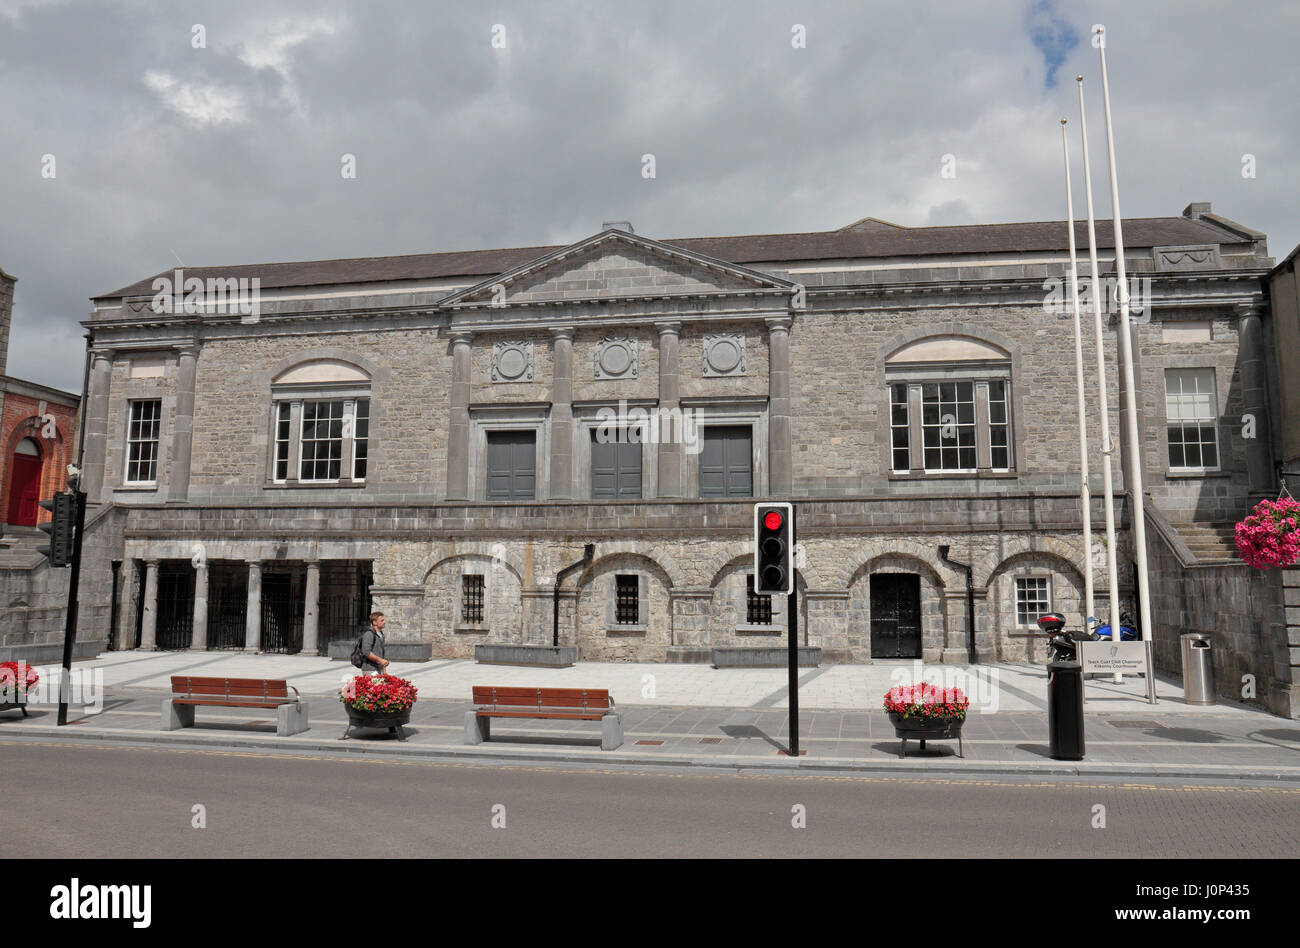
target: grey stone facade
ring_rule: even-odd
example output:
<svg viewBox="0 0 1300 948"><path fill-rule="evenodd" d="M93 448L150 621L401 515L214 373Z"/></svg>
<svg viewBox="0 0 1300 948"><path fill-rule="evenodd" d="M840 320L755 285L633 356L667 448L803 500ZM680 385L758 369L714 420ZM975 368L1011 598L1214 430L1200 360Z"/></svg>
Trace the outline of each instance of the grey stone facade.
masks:
<svg viewBox="0 0 1300 948"><path fill-rule="evenodd" d="M156 602L171 570L202 546L206 563L235 564L248 575L248 630L255 624L254 579L282 569L292 590L303 589L302 649L324 650L312 617L322 563L368 563L374 604L387 614L393 639L431 642L436 655L469 657L478 643L550 644L555 575L595 543L595 561L560 586L560 638L585 660L691 661L715 647L780 645L785 627L784 602L757 623L746 595L753 497L791 497L800 504L800 638L832 662L872 660L872 576L889 573L920 577L920 654L927 660L965 661L968 641L965 576L939 559L940 544L974 568L975 644L981 660L1041 661L1044 642L1017 614L1017 578L1047 579L1052 605L1080 624L1084 610L1071 313L1044 303L1066 269L1064 224L1050 247L1009 242L912 256L816 249L893 226L878 223L817 235L779 235L780 256L763 257L764 238L748 238L741 265L692 249L702 241L665 243L610 229L567 247L510 257L514 266L361 281L356 270L305 291L301 277L267 274L257 320L216 312L159 316L140 285L98 299L91 320L97 347L87 422L91 499L120 518L121 536L102 555L136 567L119 595L117 636L125 644ZM1129 272L1150 279L1154 309L1136 327L1145 485L1172 522L1235 519L1262 483L1235 420L1255 408L1267 422L1271 377L1243 379L1247 362L1270 366L1268 340L1249 323L1267 316L1262 279L1269 265L1262 236L1194 211L1158 222L1148 245L1129 240ZM650 411L749 434L753 496L701 497L708 476L689 424L667 439L642 426L640 499L591 501L590 446L600 417L643 418ZM920 386L973 379L979 440L970 471L894 470L890 385ZM366 473L318 485L275 474L282 449L292 470L306 448L277 428L277 403L321 399L352 384L370 402ZM1193 475L1169 471L1164 370L1183 367L1213 371L1221 464ZM129 403L157 398L163 412L156 482L125 483ZM534 452L530 497L489 501L496 432L520 432ZM1009 463L998 469L991 453L990 378L1007 388ZM1106 330L1113 432L1120 432L1114 318ZM636 589L637 622L616 617L617 588ZM1095 446L1098 387L1089 372L1087 391ZM1102 523L1099 470L1093 466L1094 528ZM1097 572L1096 611L1105 608L1105 571ZM1127 506L1120 497L1121 550L1127 549ZM481 605L466 593L484 576ZM1129 598L1130 569L1121 568L1121 593ZM1084 347L1096 343L1085 311Z"/></svg>

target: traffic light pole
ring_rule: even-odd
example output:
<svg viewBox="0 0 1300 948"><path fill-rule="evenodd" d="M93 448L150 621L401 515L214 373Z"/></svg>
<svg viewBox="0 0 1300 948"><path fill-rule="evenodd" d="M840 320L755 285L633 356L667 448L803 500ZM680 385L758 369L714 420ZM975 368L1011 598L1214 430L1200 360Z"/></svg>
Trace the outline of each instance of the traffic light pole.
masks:
<svg viewBox="0 0 1300 948"><path fill-rule="evenodd" d="M79 477L77 488L74 492L76 506L74 539L66 614L65 635L57 721L59 727L67 724L68 701L70 690L70 676L77 621L78 586L82 552L82 541L85 518L86 502L86 494L80 490Z"/></svg>
<svg viewBox="0 0 1300 948"><path fill-rule="evenodd" d="M798 660L798 612L797 569L791 571L790 582L790 591L787 597L788 659L789 722L790 742L790 756L797 759L799 755L799 738L798 719L799 715L798 692L799 665ZM793 503L790 509L790 540L793 548L791 553L792 559L797 548L797 523Z"/></svg>

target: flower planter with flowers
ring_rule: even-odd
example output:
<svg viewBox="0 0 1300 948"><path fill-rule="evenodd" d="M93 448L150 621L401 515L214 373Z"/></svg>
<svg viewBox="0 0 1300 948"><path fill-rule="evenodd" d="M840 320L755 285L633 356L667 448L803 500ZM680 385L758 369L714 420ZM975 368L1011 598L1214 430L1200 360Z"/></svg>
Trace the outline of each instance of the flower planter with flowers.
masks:
<svg viewBox="0 0 1300 948"><path fill-rule="evenodd" d="M7 661L0 663L0 711L20 709L24 717L29 716L26 707L29 691L39 682L39 676L33 666L23 662Z"/></svg>
<svg viewBox="0 0 1300 948"><path fill-rule="evenodd" d="M406 679L388 675L368 676L359 674L343 685L339 692L339 700L344 703L349 722L342 739L347 739L352 727L386 728L391 733L396 733L401 741L406 739L402 726L409 723L411 710L417 698L417 689Z"/></svg>
<svg viewBox="0 0 1300 948"><path fill-rule="evenodd" d="M969 699L957 688L942 689L927 683L899 686L889 690L884 699L884 708L901 742L900 757L905 757L907 740L918 739L924 752L926 740L959 740L959 756L965 756L961 740L961 731L969 706Z"/></svg>
<svg viewBox="0 0 1300 948"><path fill-rule="evenodd" d="M1294 565L1300 561L1300 503L1287 494L1276 501L1262 500L1235 528L1235 541L1238 552L1244 562L1258 569L1280 568Z"/></svg>

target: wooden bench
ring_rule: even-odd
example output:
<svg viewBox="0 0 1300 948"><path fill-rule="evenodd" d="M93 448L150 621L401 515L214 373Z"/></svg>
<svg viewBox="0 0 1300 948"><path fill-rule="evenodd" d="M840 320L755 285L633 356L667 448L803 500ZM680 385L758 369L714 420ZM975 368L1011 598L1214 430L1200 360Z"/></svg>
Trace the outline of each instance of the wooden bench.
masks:
<svg viewBox="0 0 1300 948"><path fill-rule="evenodd" d="M162 702L162 730L169 731L194 726L195 707L206 706L277 709L277 736L288 736L308 730L308 705L300 700L298 690L283 680L178 676L171 676L172 696Z"/></svg>
<svg viewBox="0 0 1300 948"><path fill-rule="evenodd" d="M472 689L475 708L465 714L465 744L478 744L490 739L490 723L492 718L526 718L600 721L602 726L602 750L617 749L624 742L620 713L616 712L614 701L607 690L594 689L476 686Z"/></svg>

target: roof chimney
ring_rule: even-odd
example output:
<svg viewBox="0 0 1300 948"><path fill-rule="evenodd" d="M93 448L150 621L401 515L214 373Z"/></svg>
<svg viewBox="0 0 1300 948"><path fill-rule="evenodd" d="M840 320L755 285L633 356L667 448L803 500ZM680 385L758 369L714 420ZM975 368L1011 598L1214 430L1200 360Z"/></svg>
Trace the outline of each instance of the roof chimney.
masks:
<svg viewBox="0 0 1300 948"><path fill-rule="evenodd" d="M631 234L635 233L631 222L627 221L603 221L601 228L602 231L614 229L622 231Z"/></svg>
<svg viewBox="0 0 1300 948"><path fill-rule="evenodd" d="M1182 213L1183 216L1193 220L1198 220L1205 214L1211 213L1211 202L1195 202L1189 204Z"/></svg>

